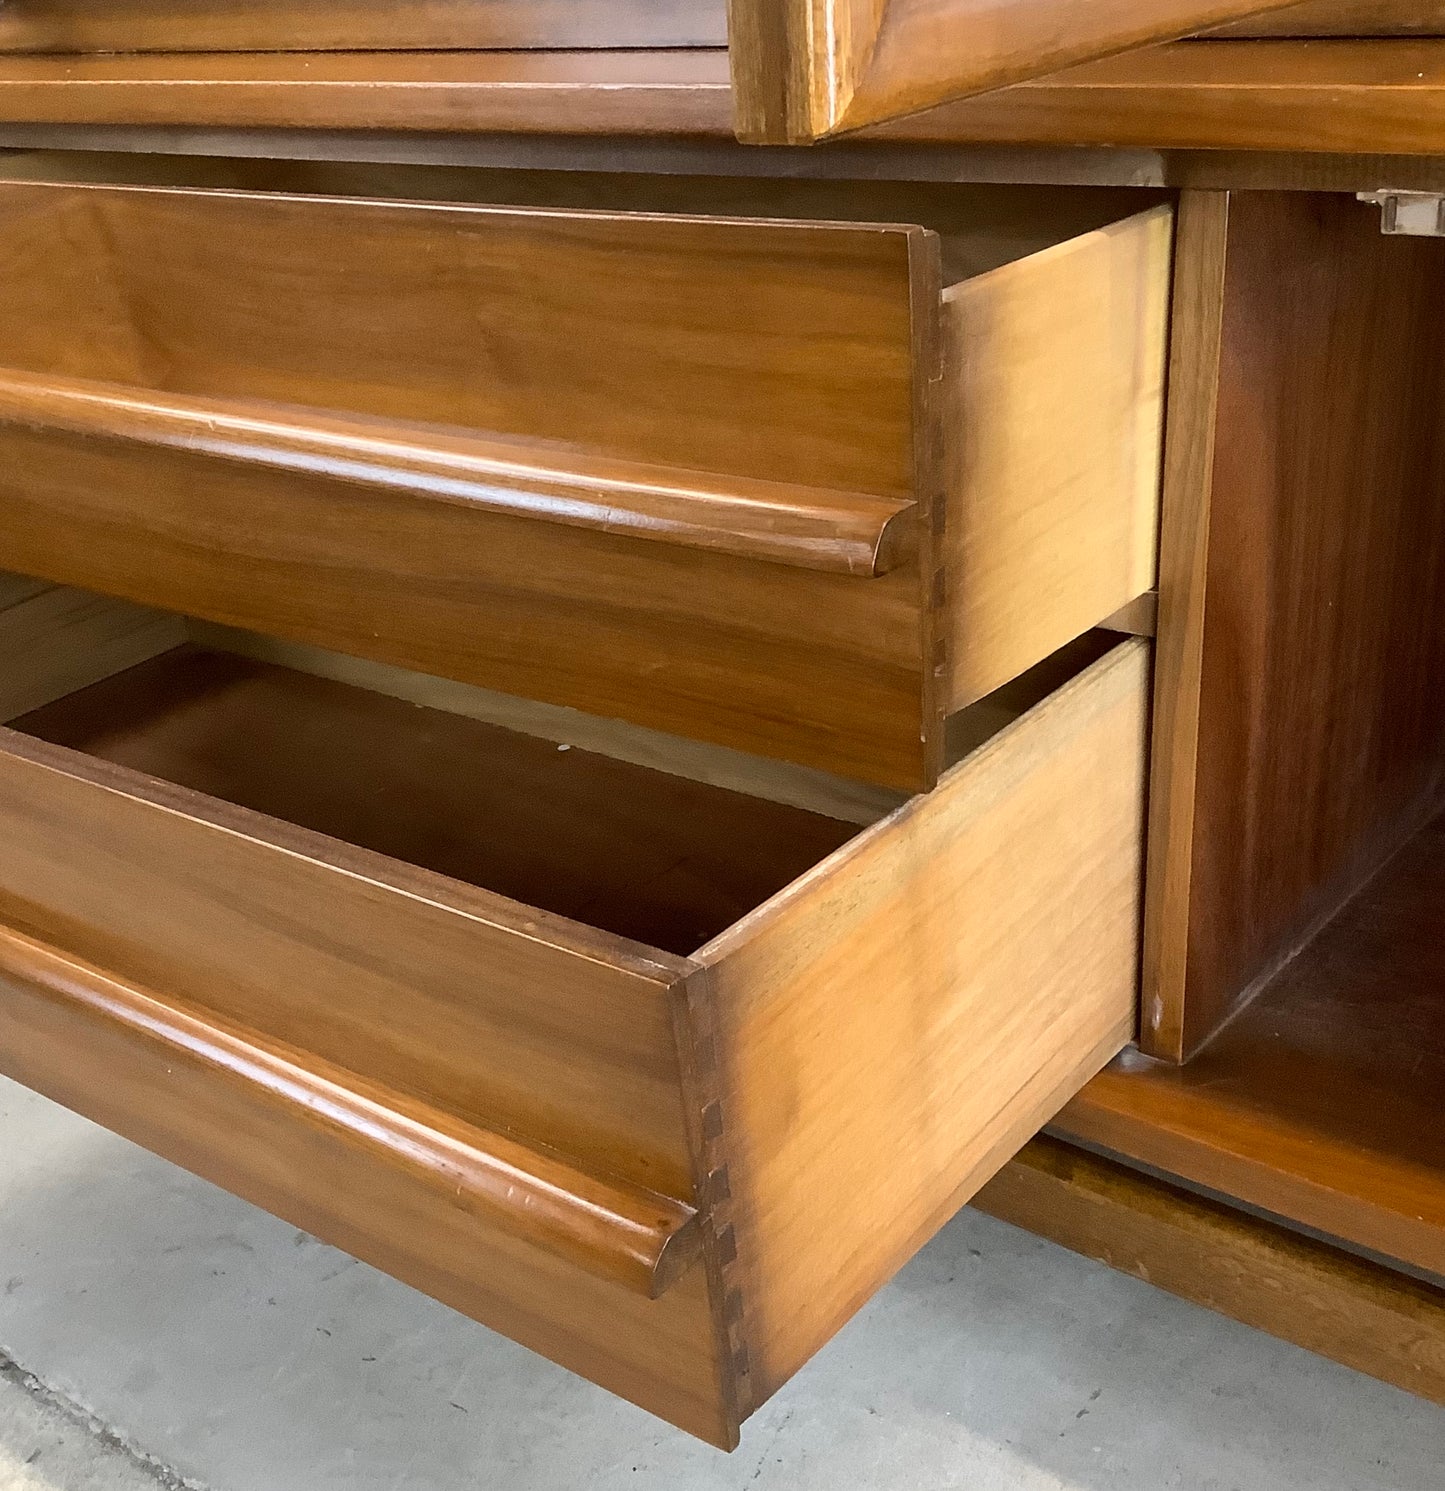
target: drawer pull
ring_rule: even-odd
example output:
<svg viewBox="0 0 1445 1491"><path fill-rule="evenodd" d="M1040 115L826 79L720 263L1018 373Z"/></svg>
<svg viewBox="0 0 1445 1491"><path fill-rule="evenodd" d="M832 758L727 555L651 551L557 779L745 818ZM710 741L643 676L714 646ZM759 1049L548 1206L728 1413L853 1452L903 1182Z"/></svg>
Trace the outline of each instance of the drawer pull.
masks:
<svg viewBox="0 0 1445 1491"><path fill-rule="evenodd" d="M721 476L613 459L536 442L275 403L137 391L121 385L6 370L0 377L0 423L160 447L470 506L492 513L556 523L802 568L864 576L883 575L909 557L914 501L734 476Z"/></svg>
<svg viewBox="0 0 1445 1491"><path fill-rule="evenodd" d="M53 1013L40 1036L27 1028L20 1037L27 1047L62 1042L72 1063L94 1059L98 1079L118 1036L129 1050L144 1049L136 1071L169 1076L177 1067L244 1090L248 1107L300 1127L329 1130L388 1170L405 1172L439 1205L463 1209L483 1223L656 1300L700 1255L700 1229L694 1209L674 1199L581 1171L562 1157L467 1123L399 1094L375 1089L353 1075L207 1017L187 1013L79 959L9 929L0 928L0 977L37 995ZM168 1103L163 1076L148 1093L150 1113L136 1137L144 1143L165 1131L195 1153L225 1154L228 1136L209 1133L181 1105ZM224 1162L211 1166L212 1178L227 1184Z"/></svg>

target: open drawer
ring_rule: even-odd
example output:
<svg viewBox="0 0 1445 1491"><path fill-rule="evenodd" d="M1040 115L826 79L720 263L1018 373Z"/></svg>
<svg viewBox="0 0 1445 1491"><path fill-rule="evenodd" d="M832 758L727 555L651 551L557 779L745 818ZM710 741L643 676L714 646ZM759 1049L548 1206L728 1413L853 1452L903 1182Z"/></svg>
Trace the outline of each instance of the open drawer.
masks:
<svg viewBox="0 0 1445 1491"><path fill-rule="evenodd" d="M911 791L937 779L946 715L1004 683L1152 587L1172 218L1166 205L1117 221L1118 194L959 192L938 227L818 217L912 206L887 190L756 183L737 217L644 209L682 189L596 178L627 210L485 205L84 184L0 182L0 551L12 569L200 617Z"/></svg>
<svg viewBox="0 0 1445 1491"><path fill-rule="evenodd" d="M0 1070L390 1272L707 1440L731 1447L741 1421L813 1354L1003 1162L1133 1035L1137 978L1148 643L1128 640L948 770L937 788L867 827L201 645L176 618L11 577L0 588L0 943Z"/></svg>

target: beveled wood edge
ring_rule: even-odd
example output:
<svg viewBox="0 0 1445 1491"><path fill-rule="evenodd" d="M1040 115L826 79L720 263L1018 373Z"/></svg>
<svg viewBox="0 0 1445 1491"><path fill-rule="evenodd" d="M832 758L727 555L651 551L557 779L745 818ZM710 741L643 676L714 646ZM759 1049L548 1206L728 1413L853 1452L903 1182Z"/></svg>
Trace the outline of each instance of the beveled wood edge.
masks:
<svg viewBox="0 0 1445 1491"><path fill-rule="evenodd" d="M861 493L839 492L756 479L676 471L463 431L241 399L215 399L0 368L0 424L173 450L305 476L316 476L507 516L863 578L883 575L905 561L913 548L915 503Z"/></svg>
<svg viewBox="0 0 1445 1491"><path fill-rule="evenodd" d="M981 94L1103 57L1124 54L1268 11L1286 8L1295 0L1213 0L1201 25L1199 2L1186 7L1175 0L1172 21L1140 8L1141 19L1102 50L1083 41L1053 47L1041 57L1035 48L979 77L961 86L947 59L935 56L941 23L939 0L875 0L862 4L844 0L729 0L731 70L736 101L735 126L739 139L756 144L809 144L910 115L955 99ZM960 26L972 18L959 14ZM1155 11L1170 9L1156 2Z"/></svg>
<svg viewBox="0 0 1445 1491"><path fill-rule="evenodd" d="M1262 1216L1246 1212L1045 1134L1033 1140L973 1200L974 1207L1154 1286L1437 1403L1445 1404L1445 1289Z"/></svg>
<svg viewBox="0 0 1445 1491"><path fill-rule="evenodd" d="M165 1049L168 1062L207 1070L215 1079L251 1089L291 1112L297 1125L329 1127L372 1154L374 1164L408 1169L422 1176L441 1204L460 1207L578 1267L656 1299L698 1259L701 1250L696 1211L689 1205L624 1182L584 1172L562 1156L455 1119L399 1094L376 1090L359 1077L228 1026L218 1018L193 1015L90 964L7 927L0 927L0 977L23 985L96 1025L123 1028Z"/></svg>

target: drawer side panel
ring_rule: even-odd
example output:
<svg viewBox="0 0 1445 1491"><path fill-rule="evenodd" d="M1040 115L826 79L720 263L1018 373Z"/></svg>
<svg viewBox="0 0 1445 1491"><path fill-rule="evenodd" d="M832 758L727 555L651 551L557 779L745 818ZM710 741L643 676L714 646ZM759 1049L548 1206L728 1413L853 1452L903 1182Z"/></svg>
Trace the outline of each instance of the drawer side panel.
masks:
<svg viewBox="0 0 1445 1491"><path fill-rule="evenodd" d="M1039 1128L1132 1037L1136 1020L1149 658L1146 642L1128 642L946 775L934 793L905 807L707 950L720 1078L720 1112L737 1255L732 1282L740 1292L754 1407L779 1387Z"/></svg>

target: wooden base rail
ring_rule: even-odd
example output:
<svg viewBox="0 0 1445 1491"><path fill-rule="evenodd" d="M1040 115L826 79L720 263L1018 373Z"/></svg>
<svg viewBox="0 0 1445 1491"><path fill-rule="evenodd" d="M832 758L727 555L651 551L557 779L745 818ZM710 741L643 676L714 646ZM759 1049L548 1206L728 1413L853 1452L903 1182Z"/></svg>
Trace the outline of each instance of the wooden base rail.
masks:
<svg viewBox="0 0 1445 1491"><path fill-rule="evenodd" d="M6 370L0 373L0 423L166 448L468 505L493 513L534 519L812 569L866 576L885 574L908 556L913 537L914 502L735 476L715 476L601 457L524 440L476 435L454 429L263 402L156 393L107 383Z"/></svg>
<svg viewBox="0 0 1445 1491"><path fill-rule="evenodd" d="M701 1228L693 1208L639 1187L585 1173L560 1156L470 1125L397 1093L374 1090L351 1074L174 1006L99 969L13 930L0 929L0 1006L5 1013L0 1066L23 1082L73 1105L120 1132L244 1193L267 1189L283 1171L293 1184L309 1173L307 1151L315 1145L349 1150L360 1166L386 1175L392 1203L423 1228L429 1211L461 1212L481 1230L500 1232L655 1300L699 1257ZM199 1082L213 1094L206 1104L190 1107L187 1094Z"/></svg>

